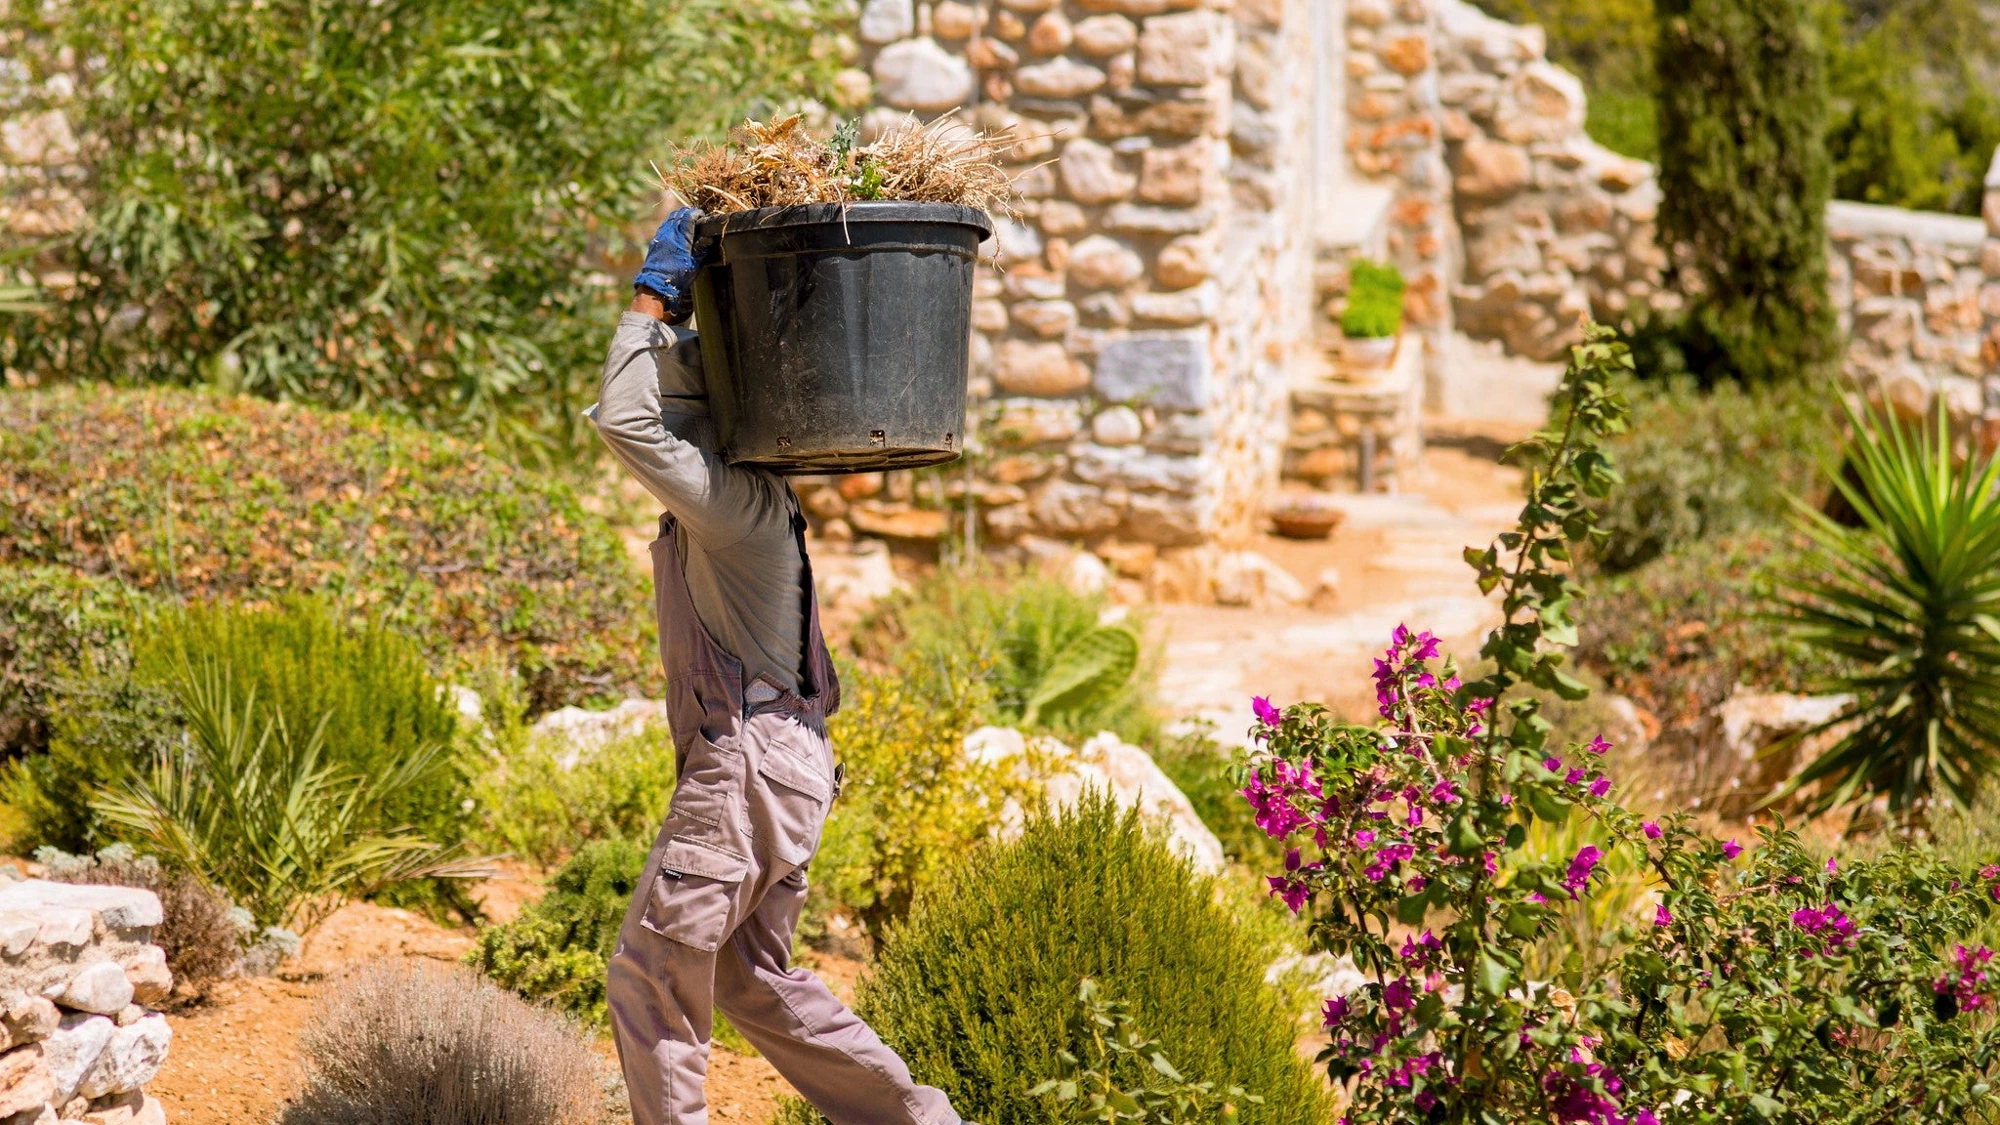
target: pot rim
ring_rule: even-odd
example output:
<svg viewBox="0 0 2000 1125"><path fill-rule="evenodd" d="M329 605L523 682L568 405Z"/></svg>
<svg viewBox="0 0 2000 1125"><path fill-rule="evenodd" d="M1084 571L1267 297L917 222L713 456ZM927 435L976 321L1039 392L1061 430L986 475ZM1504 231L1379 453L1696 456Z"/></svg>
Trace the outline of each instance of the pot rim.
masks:
<svg viewBox="0 0 2000 1125"><path fill-rule="evenodd" d="M695 225L696 236L707 238L753 230L768 230L792 227L868 223L932 223L968 226L978 230L982 241L994 235L993 218L984 210L959 204L929 202L878 200L841 203L820 203L766 208L705 215Z"/></svg>

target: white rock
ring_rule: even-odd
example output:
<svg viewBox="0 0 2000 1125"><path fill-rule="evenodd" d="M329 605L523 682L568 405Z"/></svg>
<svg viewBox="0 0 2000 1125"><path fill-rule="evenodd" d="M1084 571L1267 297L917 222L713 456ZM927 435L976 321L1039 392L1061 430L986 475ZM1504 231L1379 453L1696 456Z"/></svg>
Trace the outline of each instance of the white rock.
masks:
<svg viewBox="0 0 2000 1125"><path fill-rule="evenodd" d="M56 1095L49 1100L56 1105L63 1105L76 1096L80 1083L96 1064L118 1029L110 1018L95 1015L73 1014L64 1017L58 1030L41 1044L43 1052L56 1087Z"/></svg>
<svg viewBox="0 0 2000 1125"><path fill-rule="evenodd" d="M1023 94L1033 97L1060 99L1077 98L1102 88L1107 80L1105 72L1096 67L1076 62L1064 55L1047 62L1019 68L1015 76L1015 87Z"/></svg>
<svg viewBox="0 0 2000 1125"><path fill-rule="evenodd" d="M1063 568L1059 578L1069 590L1081 596L1090 596L1101 593L1109 587L1113 577L1109 568L1100 558L1089 552L1078 550L1073 552Z"/></svg>
<svg viewBox="0 0 2000 1125"><path fill-rule="evenodd" d="M1114 406L1096 413L1091 422L1092 435L1097 444L1113 447L1133 445L1143 438L1143 424L1137 412L1126 406Z"/></svg>
<svg viewBox="0 0 2000 1125"><path fill-rule="evenodd" d="M947 51L928 37L900 41L883 48L874 61L872 69L880 98L889 105L901 109L933 112L956 108L969 100L974 90L974 74L964 59Z"/></svg>
<svg viewBox="0 0 2000 1125"><path fill-rule="evenodd" d="M895 571L887 545L879 541L869 540L855 543L849 551L816 553L814 557L814 576L819 595L829 611L861 611L901 589L903 584Z"/></svg>
<svg viewBox="0 0 2000 1125"><path fill-rule="evenodd" d="M1087 17L1074 26L1074 43L1084 54L1099 57L1113 56L1132 49L1137 42L1138 30L1131 20L1121 15L1110 14Z"/></svg>
<svg viewBox="0 0 2000 1125"><path fill-rule="evenodd" d="M1131 283L1144 273L1144 263L1134 251L1119 241L1103 235L1093 235L1078 242L1071 250L1069 272L1071 279L1079 285L1092 288L1116 288Z"/></svg>
<svg viewBox="0 0 2000 1125"><path fill-rule="evenodd" d="M1288 978L1305 977L1310 983L1310 989L1315 995L1329 998L1352 993L1365 985L1369 978L1358 969L1351 957L1336 958L1329 953L1290 954L1273 963L1266 971L1266 984L1278 985Z"/></svg>
<svg viewBox="0 0 2000 1125"><path fill-rule="evenodd" d="M484 710L483 700L479 693L469 688L459 685L451 685L447 688L456 713L468 723L476 725L483 722Z"/></svg>
<svg viewBox="0 0 2000 1125"><path fill-rule="evenodd" d="M140 947L121 961L126 975L132 986L134 1001L146 1005L158 1005L172 992L173 980L164 952L159 946L149 944Z"/></svg>
<svg viewBox="0 0 2000 1125"><path fill-rule="evenodd" d="M660 700L626 699L609 710L591 711L574 706L561 708L542 716L530 729L534 736L563 741L568 747L558 756L558 764L565 770L573 768L580 761L594 754L614 739L640 735L648 726L666 723L665 704Z"/></svg>
<svg viewBox="0 0 2000 1125"><path fill-rule="evenodd" d="M138 1090L156 1075L166 1060L172 1034L165 1017L154 1013L129 1026L115 1029L95 1061L76 1086L77 1096L96 1098Z"/></svg>
<svg viewBox="0 0 2000 1125"><path fill-rule="evenodd" d="M114 929L149 928L160 924L161 912L158 897L146 890L113 886L64 884L40 880L26 880L0 889L0 913L15 911L86 911L96 914L106 927Z"/></svg>
<svg viewBox="0 0 2000 1125"><path fill-rule="evenodd" d="M74 1010L105 1015L115 1015L132 1002L134 990L122 966L113 961L101 961L77 973L64 985L57 987L47 994L57 1005Z"/></svg>
<svg viewBox="0 0 2000 1125"><path fill-rule="evenodd" d="M1088 204L1110 202L1128 197L1136 187L1138 176L1121 168L1116 154L1112 149L1085 138L1079 138L1066 145L1058 164L1058 170L1065 191L1077 202Z"/></svg>
<svg viewBox="0 0 2000 1125"><path fill-rule="evenodd" d="M60 1014L51 1000L16 990L9 992L0 998L0 1051L44 1040L59 1027Z"/></svg>
<svg viewBox="0 0 2000 1125"><path fill-rule="evenodd" d="M0 953L11 958L22 956L32 946L41 928L40 920L31 914L15 912L0 915Z"/></svg>
<svg viewBox="0 0 2000 1125"><path fill-rule="evenodd" d="M867 0L859 18L858 35L865 42L877 44L889 43L912 35L916 28L914 6L911 0Z"/></svg>
<svg viewBox="0 0 2000 1125"><path fill-rule="evenodd" d="M1309 601L1310 593L1299 580L1267 557L1252 551L1235 551L1222 553L1217 560L1212 590L1217 603L1225 606L1298 605Z"/></svg>

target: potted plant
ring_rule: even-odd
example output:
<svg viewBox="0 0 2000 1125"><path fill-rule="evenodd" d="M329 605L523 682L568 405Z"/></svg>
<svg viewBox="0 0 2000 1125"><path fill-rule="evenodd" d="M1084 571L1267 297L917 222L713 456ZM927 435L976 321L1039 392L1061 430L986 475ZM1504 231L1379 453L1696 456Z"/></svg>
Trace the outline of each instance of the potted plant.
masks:
<svg viewBox="0 0 2000 1125"><path fill-rule="evenodd" d="M1402 327L1405 280L1393 264L1362 260L1354 263L1350 272L1350 286L1345 309L1340 317L1343 340L1341 356L1345 366L1351 373L1377 372L1390 364L1398 349Z"/></svg>

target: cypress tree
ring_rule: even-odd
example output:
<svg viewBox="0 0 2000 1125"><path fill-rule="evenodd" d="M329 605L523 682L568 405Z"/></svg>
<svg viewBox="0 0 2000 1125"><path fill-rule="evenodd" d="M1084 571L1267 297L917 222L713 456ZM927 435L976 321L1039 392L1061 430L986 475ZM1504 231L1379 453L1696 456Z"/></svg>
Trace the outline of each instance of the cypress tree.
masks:
<svg viewBox="0 0 2000 1125"><path fill-rule="evenodd" d="M1835 354L1835 318L1829 290L1825 213L1831 190L1831 166L1824 139L1829 107L1825 60L1811 0L1656 0L1658 33L1656 52L1662 201L1658 237L1673 250L1673 277L1692 298L1686 330L1689 362L1705 380L1730 376L1757 383L1822 371Z"/></svg>

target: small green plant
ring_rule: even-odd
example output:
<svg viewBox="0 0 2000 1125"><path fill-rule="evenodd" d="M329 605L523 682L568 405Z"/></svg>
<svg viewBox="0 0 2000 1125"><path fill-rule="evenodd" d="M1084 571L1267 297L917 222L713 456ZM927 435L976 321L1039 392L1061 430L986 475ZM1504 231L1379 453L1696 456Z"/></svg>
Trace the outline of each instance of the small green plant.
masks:
<svg viewBox="0 0 2000 1125"><path fill-rule="evenodd" d="M1822 691L1852 695L1853 703L1810 733L1847 727L1837 742L1793 777L1784 794L1824 782L1813 807L1831 809L1865 795L1886 797L1892 813L1908 815L1938 797L1969 807L1983 779L2000 765L2000 480L2000 459L1983 455L1959 465L1942 405L1931 427L1909 426L1879 414L1853 415L1845 472L1831 471L1833 483L1860 523L1849 528L1802 504L1799 518L1815 549L1778 584L1773 610L1802 643L1839 661L1846 670L1815 685Z"/></svg>
<svg viewBox="0 0 2000 1125"><path fill-rule="evenodd" d="M1239 1120L1237 1101L1260 1105L1263 1099L1234 1085L1218 1090L1213 1082L1191 1082L1172 1064L1161 1044L1143 1037L1127 1005L1101 996L1096 982L1086 977L1078 988L1079 1011L1072 1021L1072 1036L1088 1043L1084 1055L1061 1051L1062 1077L1043 1081L1028 1092L1031 1097L1046 1097L1058 1119L1114 1125L1120 1121L1174 1125ZM1136 1085L1120 1079L1119 1072L1149 1071Z"/></svg>
<svg viewBox="0 0 2000 1125"><path fill-rule="evenodd" d="M605 974L623 918L635 892L647 858L647 844L635 839L610 839L585 845L551 878L546 895L509 924L483 929L467 962L500 985L564 1013L586 1025L597 1026L605 1019Z"/></svg>
<svg viewBox="0 0 2000 1125"><path fill-rule="evenodd" d="M112 579L77 573L60 567L0 565L0 753L11 759L47 750L50 731L50 703L63 681L82 667L122 663L129 633L135 620L150 610L154 599L122 586Z"/></svg>
<svg viewBox="0 0 2000 1125"><path fill-rule="evenodd" d="M892 929L857 1000L857 1011L909 1062L918 1079L944 1089L960 1112L975 1120L1005 1123L1047 1121L1047 1103L1027 1091L1062 1068L1062 1052L1088 1059L1091 1042L1076 1029L1077 982L1087 976L1126 1005L1131 1016L1170 1051L1175 1067L1191 1081L1241 1087L1265 1099L1239 1105L1241 1121L1271 1125L1318 1125L1333 1116L1323 1090L1293 1051L1297 1015L1264 979L1269 964L1290 951L1253 940L1207 880L1195 874L1154 829L1101 794L1089 794L1072 810L1031 815L1018 842L964 850L943 878L920 895L907 920ZM816 1116L799 1107L785 1120L810 1122ZM1136 1070L1120 1069L1120 1082L1142 1081Z"/></svg>
<svg viewBox="0 0 2000 1125"><path fill-rule="evenodd" d="M397 794L420 785L446 747L426 745L371 775L325 761L326 714L315 718L260 705L254 687L237 685L218 661L182 664L169 685L188 726L183 746L161 753L149 769L100 789L92 804L109 828L223 889L261 923L305 933L348 898L409 880L483 874L476 865L451 863L444 848L411 830L377 830L374 817Z"/></svg>
<svg viewBox="0 0 2000 1125"><path fill-rule="evenodd" d="M1395 336L1401 332L1406 283L1399 270L1392 264L1362 260L1354 263L1350 271L1351 282L1341 323L1343 335L1355 339L1387 338Z"/></svg>
<svg viewBox="0 0 2000 1125"><path fill-rule="evenodd" d="M332 986L322 998L299 1043L305 1084L278 1116L279 1125L590 1125L603 1119L597 1063L589 1043L560 1018L530 1005L455 966L385 961L364 968Z"/></svg>
<svg viewBox="0 0 2000 1125"><path fill-rule="evenodd" d="M472 783L472 797L480 822L472 835L483 850L510 853L543 867L553 867L585 844L617 838L644 838L663 822L675 785L674 751L670 733L661 724L637 733L610 739L601 746L580 751L561 738L521 737L498 749L488 770Z"/></svg>

